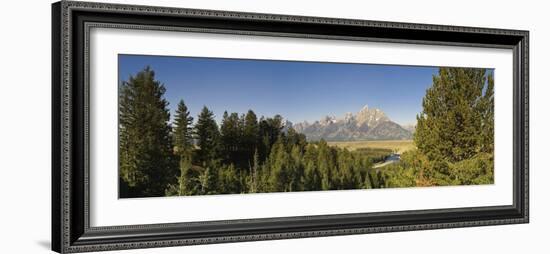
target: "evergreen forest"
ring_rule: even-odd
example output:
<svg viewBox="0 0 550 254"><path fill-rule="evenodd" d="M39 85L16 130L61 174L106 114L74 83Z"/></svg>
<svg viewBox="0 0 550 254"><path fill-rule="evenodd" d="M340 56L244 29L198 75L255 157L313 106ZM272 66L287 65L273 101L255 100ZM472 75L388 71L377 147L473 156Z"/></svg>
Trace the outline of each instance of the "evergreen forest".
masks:
<svg viewBox="0 0 550 254"><path fill-rule="evenodd" d="M493 184L494 134L494 80L492 72L484 69L464 68L439 68L438 74L433 76L433 82L421 102L423 110L418 113L414 139L415 148L400 155L400 161L380 168L372 167L393 153L387 149L364 149L350 150L333 146L324 141L308 141L304 135L284 125L283 116L258 116L252 108L246 112L213 112L205 105L197 116L191 114L184 100L193 98L183 94L172 119L170 115L169 104L165 97L166 90L162 82L156 79L154 70L148 66L119 84L119 198L252 193L361 189L484 184ZM221 122L216 121L215 114L222 114Z"/></svg>

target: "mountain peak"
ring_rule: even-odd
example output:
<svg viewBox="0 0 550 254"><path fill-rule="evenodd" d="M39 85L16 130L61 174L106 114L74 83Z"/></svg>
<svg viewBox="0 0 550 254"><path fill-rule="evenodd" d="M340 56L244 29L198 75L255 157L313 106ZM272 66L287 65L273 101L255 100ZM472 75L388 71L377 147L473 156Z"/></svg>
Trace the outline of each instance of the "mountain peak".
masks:
<svg viewBox="0 0 550 254"><path fill-rule="evenodd" d="M381 109L375 108L370 108L366 105L356 114L349 112L338 118L328 115L317 121L311 124L304 122L294 125L295 130L306 135L309 140L317 140L321 139L338 141L353 140L388 139L409 139L412 133L390 120Z"/></svg>
<svg viewBox="0 0 550 254"><path fill-rule="evenodd" d="M368 106L364 106L357 114L356 118L358 123L358 125L362 125L367 124L368 126L372 126L376 125L381 122L390 120L385 114L383 111L377 108L373 108L369 109Z"/></svg>
<svg viewBox="0 0 550 254"><path fill-rule="evenodd" d="M347 112L344 117L344 121L348 122L353 120L356 117L352 114L354 113L348 112Z"/></svg>
<svg viewBox="0 0 550 254"><path fill-rule="evenodd" d="M325 125L331 124L336 122L336 117L334 116L328 115L326 116L319 121L320 124Z"/></svg>

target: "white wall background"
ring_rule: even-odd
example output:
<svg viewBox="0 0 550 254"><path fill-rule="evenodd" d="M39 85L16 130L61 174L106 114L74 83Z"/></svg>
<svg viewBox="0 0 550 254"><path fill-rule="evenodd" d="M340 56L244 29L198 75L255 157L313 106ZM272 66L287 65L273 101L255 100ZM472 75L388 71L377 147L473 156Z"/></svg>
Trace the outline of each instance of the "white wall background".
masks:
<svg viewBox="0 0 550 254"><path fill-rule="evenodd" d="M549 21L547 12L550 8L542 1L487 1L465 0L456 1L416 0L355 1L351 0L326 1L312 0L272 0L266 1L228 0L193 0L189 1L165 0L119 0L115 2L254 12L353 18L363 19L501 28L523 29L531 31L530 57L531 77L531 224L362 235L225 244L126 251L121 253L292 253L300 251L316 253L354 252L395 253L401 252L416 253L498 253L518 252L543 253L550 249L544 241L548 239L547 228L550 224L550 204L546 195L550 192L550 185L546 183L550 177L549 169L544 160L545 150L550 141L547 127L550 122L545 110L550 104L546 98L550 97L550 87L545 75L550 67L550 31L545 23ZM0 225L0 253L48 253L50 242L50 15L50 1L29 0L4 2L0 11L0 63L1 67L0 90Z"/></svg>

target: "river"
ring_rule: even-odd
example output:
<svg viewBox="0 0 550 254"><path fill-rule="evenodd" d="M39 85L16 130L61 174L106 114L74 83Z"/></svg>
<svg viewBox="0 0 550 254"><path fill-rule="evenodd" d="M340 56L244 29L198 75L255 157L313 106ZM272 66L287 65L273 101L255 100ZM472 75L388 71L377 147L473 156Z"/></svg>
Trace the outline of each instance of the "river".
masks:
<svg viewBox="0 0 550 254"><path fill-rule="evenodd" d="M384 162L375 164L374 163L373 168L378 168L383 167L390 164L395 163L400 161L400 154L392 154L386 158Z"/></svg>

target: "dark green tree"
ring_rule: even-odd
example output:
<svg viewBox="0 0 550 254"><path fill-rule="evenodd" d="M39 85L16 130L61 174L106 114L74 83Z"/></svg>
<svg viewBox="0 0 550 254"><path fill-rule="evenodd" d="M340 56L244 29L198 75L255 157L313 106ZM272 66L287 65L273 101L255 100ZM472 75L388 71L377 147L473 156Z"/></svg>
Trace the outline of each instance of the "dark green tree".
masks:
<svg viewBox="0 0 550 254"><path fill-rule="evenodd" d="M325 141L321 139L318 144L318 150L317 157L318 169L321 175L321 184L322 190L330 190L334 188L336 179L333 178L333 176L335 169L332 156L331 149Z"/></svg>
<svg viewBox="0 0 550 254"><path fill-rule="evenodd" d="M352 155L347 149L343 149L338 152L338 186L342 189L351 189L357 188L359 187L362 179L357 179L356 171L354 167L354 163Z"/></svg>
<svg viewBox="0 0 550 254"><path fill-rule="evenodd" d="M174 123L174 134L175 152L182 157L189 154L193 148L193 130L192 126L193 122L193 117L191 117L187 107L182 99L180 100L176 113Z"/></svg>
<svg viewBox="0 0 550 254"><path fill-rule="evenodd" d="M305 135L297 132L294 128L290 127L290 129L289 127L286 134L287 142L287 143L289 147L294 147L292 146L296 145L299 147L300 151L303 151L304 150L307 143Z"/></svg>
<svg viewBox="0 0 550 254"><path fill-rule="evenodd" d="M318 156L316 147L312 144L308 144L305 149L304 160L303 158L304 170L304 189L309 191L318 190L322 190L322 177L318 169L317 164L317 160Z"/></svg>
<svg viewBox="0 0 550 254"><path fill-rule="evenodd" d="M427 91L422 103L423 110L417 117L417 125L414 137L414 141L420 152L426 156L429 162L428 167L422 170L421 176L434 180L435 184L445 185L452 184L465 184L465 178L455 164L476 157L489 159L485 164L492 164L494 104L493 99L493 90L494 84L492 72L485 69L465 68L440 68L438 75L434 75L433 84ZM480 153L488 153L491 155L478 157ZM474 165L477 163L464 163L461 165Z"/></svg>
<svg viewBox="0 0 550 254"><path fill-rule="evenodd" d="M415 142L418 148L432 160L444 159L452 162L456 162L472 157L481 150L481 142L483 134L487 132L487 116L492 114L492 82L487 82L488 75L485 69L462 68L440 68L439 73L433 77L433 85L427 91L422 103L424 109L417 117L417 125L415 133Z"/></svg>
<svg viewBox="0 0 550 254"><path fill-rule="evenodd" d="M292 148L290 152L289 162L288 169L288 191L300 191L304 189L304 183L305 177L302 157L303 157L301 149L299 145L292 145Z"/></svg>
<svg viewBox="0 0 550 254"><path fill-rule="evenodd" d="M276 115L272 118L261 118L259 124L259 130L260 134L259 138L261 141L261 146L259 150L260 156L261 158L265 159L268 157L273 145L278 139L281 136L283 127L282 124L282 116Z"/></svg>
<svg viewBox="0 0 550 254"><path fill-rule="evenodd" d="M215 121L213 112L211 111L205 106L202 110L198 117L197 122L195 126L195 133L198 147L197 154L198 160L201 165L206 166L210 164L215 164L214 161L217 161L219 157L220 135L217 123Z"/></svg>
<svg viewBox="0 0 550 254"><path fill-rule="evenodd" d="M286 151L282 138L279 138L273 146L270 154L269 161L269 165L271 166L270 175L268 181L269 181L270 191L275 192L281 192L288 191L288 169L289 155Z"/></svg>
<svg viewBox="0 0 550 254"><path fill-rule="evenodd" d="M257 153L258 147L259 142L260 144L260 130L257 117L253 110L249 110L244 118L243 137L242 136L243 147L247 156L249 164L253 158L254 154Z"/></svg>
<svg viewBox="0 0 550 254"><path fill-rule="evenodd" d="M174 146L174 152L179 158L179 169L180 173L177 180L177 186L170 186L166 193L168 195L190 195L198 193L199 186L198 176L196 171L192 169L193 138L193 130L192 126L193 120L188 109L183 100L180 100L176 113L174 123L175 126L173 130Z"/></svg>
<svg viewBox="0 0 550 254"><path fill-rule="evenodd" d="M155 80L155 74L151 67L147 67L134 76L130 76L128 80L122 82L119 88L119 161L121 184L127 188L121 188L120 197L163 196L169 184L174 183L177 172L177 163L172 152L171 127L168 122L170 118L168 103L164 98L165 88L159 81Z"/></svg>
<svg viewBox="0 0 550 254"><path fill-rule="evenodd" d="M226 112L224 112L220 128L221 140L222 155L224 156L224 163L230 163L235 164L238 166L242 166L243 156L243 150L242 145L243 141L242 139L243 133L241 122L238 113L233 113L229 114Z"/></svg>

